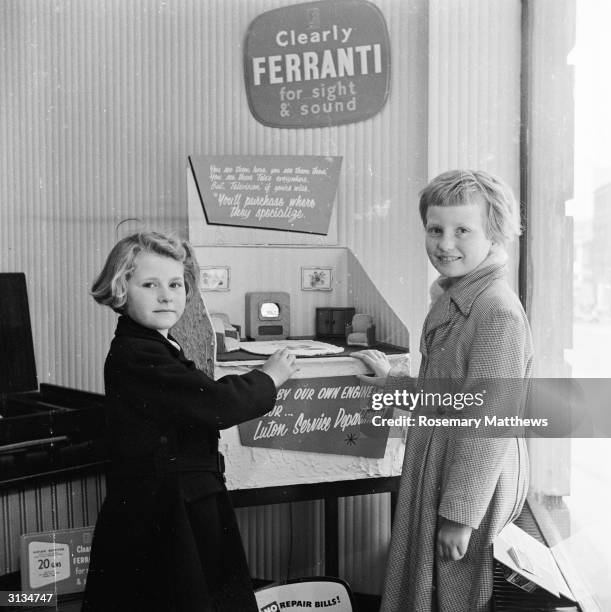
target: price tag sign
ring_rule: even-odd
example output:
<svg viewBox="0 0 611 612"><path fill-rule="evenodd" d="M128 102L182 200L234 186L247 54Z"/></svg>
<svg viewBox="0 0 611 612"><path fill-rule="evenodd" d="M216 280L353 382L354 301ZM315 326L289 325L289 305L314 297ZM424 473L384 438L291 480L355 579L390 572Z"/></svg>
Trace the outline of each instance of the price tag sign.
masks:
<svg viewBox="0 0 611 612"><path fill-rule="evenodd" d="M34 593L52 590L56 594L76 593L84 590L89 565L93 527L78 528L21 535L21 588L23 592Z"/></svg>
<svg viewBox="0 0 611 612"><path fill-rule="evenodd" d="M67 544L33 541L28 544L29 576L29 588L36 589L65 579L70 577L70 548Z"/></svg>

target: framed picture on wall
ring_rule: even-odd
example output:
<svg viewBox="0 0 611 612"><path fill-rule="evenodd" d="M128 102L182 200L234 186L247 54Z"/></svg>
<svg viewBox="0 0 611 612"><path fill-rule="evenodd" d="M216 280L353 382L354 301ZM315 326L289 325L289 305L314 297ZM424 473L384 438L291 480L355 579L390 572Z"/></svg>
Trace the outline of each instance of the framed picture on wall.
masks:
<svg viewBox="0 0 611 612"><path fill-rule="evenodd" d="M333 267L301 267L301 289L305 291L332 291L332 277Z"/></svg>
<svg viewBox="0 0 611 612"><path fill-rule="evenodd" d="M200 291L230 291L230 267L226 266L211 266L209 267L200 267Z"/></svg>

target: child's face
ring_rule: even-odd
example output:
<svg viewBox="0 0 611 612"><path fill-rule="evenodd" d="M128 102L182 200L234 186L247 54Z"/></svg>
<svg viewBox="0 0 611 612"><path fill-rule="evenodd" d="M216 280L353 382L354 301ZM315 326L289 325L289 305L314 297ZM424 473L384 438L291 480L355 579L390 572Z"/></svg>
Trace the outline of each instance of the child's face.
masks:
<svg viewBox="0 0 611 612"><path fill-rule="evenodd" d="M139 324L150 329L157 330L167 337L168 330L179 320L184 311L186 300L186 292L184 278L184 265L172 258L145 252L139 254L135 260L135 269L127 284L127 291L126 314Z"/></svg>
<svg viewBox="0 0 611 612"><path fill-rule="evenodd" d="M439 273L446 277L454 278L463 276L471 272L481 264L489 253L493 242L486 236L485 223L486 204L481 200L477 199L470 203L454 206L432 206L427 209L426 236L426 248L430 261Z"/></svg>

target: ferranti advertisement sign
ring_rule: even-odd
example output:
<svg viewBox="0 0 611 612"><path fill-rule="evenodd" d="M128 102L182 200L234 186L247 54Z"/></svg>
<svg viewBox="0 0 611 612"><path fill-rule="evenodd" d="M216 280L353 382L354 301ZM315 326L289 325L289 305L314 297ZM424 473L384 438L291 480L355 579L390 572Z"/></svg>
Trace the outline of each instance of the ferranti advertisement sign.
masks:
<svg viewBox="0 0 611 612"><path fill-rule="evenodd" d="M390 83L390 57L388 32L383 15L376 6L364 0L330 0L293 5L266 12L254 19L246 33L244 64L247 97L251 112L257 120L267 126L282 128L303 128L326 127L360 121L370 118L382 109L388 96Z"/></svg>

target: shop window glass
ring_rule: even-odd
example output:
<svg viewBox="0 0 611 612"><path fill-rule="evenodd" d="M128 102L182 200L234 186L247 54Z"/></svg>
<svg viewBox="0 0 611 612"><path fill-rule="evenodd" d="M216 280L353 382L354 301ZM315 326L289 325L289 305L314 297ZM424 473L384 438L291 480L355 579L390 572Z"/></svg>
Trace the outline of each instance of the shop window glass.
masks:
<svg viewBox="0 0 611 612"><path fill-rule="evenodd" d="M611 378L611 79L608 72L611 53L611 4L606 0L553 2L529 2L530 13L531 67L529 90L532 95L529 119L534 142L529 159L529 255L529 306L539 361L538 377ZM575 438L532 442L533 504L540 504L549 522L546 536L562 546L590 596L591 609L611 610L611 530L607 527L611 500L611 438ZM546 154L562 158L564 163L546 165ZM567 97L559 82L572 89Z"/></svg>

